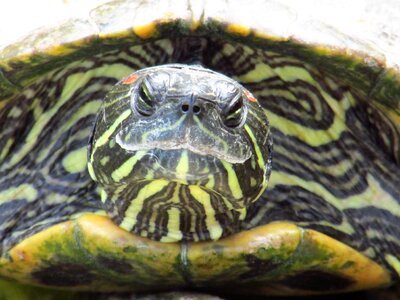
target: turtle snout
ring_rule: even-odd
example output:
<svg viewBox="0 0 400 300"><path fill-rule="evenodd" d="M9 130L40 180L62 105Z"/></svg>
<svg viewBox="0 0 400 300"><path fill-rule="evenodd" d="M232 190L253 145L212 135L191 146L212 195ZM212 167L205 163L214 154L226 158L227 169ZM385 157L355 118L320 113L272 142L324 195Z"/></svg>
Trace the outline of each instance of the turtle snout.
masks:
<svg viewBox="0 0 400 300"><path fill-rule="evenodd" d="M185 114L192 114L199 115L204 108L204 101L201 100L196 98L193 95L189 98L191 99L184 99L181 104L180 109L181 107L181 112Z"/></svg>

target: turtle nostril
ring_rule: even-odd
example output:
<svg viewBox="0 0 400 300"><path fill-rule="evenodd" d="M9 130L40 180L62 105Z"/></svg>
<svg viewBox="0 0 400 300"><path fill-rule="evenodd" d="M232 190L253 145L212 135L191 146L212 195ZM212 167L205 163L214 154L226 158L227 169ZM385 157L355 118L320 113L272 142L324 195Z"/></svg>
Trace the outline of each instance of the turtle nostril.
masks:
<svg viewBox="0 0 400 300"><path fill-rule="evenodd" d="M181 105L181 109L183 113L193 112L195 114L199 114L201 110L201 107L197 105L192 105L189 103L185 103Z"/></svg>
<svg viewBox="0 0 400 300"><path fill-rule="evenodd" d="M200 112L201 108L199 106L195 105L193 107L193 111L196 115L197 114Z"/></svg>
<svg viewBox="0 0 400 300"><path fill-rule="evenodd" d="M187 104L183 104L181 107L182 111L184 112L188 112L189 108L189 105Z"/></svg>

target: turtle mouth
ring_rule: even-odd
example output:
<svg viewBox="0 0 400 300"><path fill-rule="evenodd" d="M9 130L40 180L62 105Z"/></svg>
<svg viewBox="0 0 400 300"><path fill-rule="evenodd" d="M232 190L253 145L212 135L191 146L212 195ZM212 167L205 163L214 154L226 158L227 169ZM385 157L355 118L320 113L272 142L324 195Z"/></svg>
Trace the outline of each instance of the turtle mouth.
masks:
<svg viewBox="0 0 400 300"><path fill-rule="evenodd" d="M187 151L202 157L201 159L205 160L209 160L209 158L213 158L217 160L225 161L229 163L243 163L248 160L251 156L250 152L244 156L240 156L234 155L224 151L217 147L213 147L209 145L205 144L197 144L191 136L185 136L183 140L157 141L153 141L145 143L132 145L128 145L124 144L122 140L117 137L117 142L123 149L131 151L152 150L170 151L173 150ZM161 168L163 166L160 164Z"/></svg>
<svg viewBox="0 0 400 300"><path fill-rule="evenodd" d="M242 164L248 160L252 155L251 150L246 139L238 132L232 132L221 127L216 118L209 122L203 122L196 116L190 118L183 116L175 123L170 124L158 116L148 120L141 120L120 130L116 137L116 143L123 149L127 151L155 150L156 149L166 151L174 150L183 151L189 151L202 157L214 157L219 160L225 161L232 164Z"/></svg>

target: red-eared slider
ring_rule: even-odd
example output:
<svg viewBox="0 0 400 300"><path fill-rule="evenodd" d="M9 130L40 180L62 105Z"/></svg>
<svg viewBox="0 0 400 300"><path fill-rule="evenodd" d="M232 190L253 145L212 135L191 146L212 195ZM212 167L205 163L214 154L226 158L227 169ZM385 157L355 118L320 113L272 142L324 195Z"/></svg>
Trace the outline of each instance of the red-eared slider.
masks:
<svg viewBox="0 0 400 300"><path fill-rule="evenodd" d="M41 297L47 292L49 297L72 296L79 292L149 292L188 289L259 295L299 295L343 292L388 287L398 281L400 269L400 108L400 77L394 47L399 45L395 18L387 18L372 5L357 15L346 34L339 15L330 23L317 20L314 15L279 2L258 1L251 5L246 1L116 1L94 8L86 19L72 19L55 28L39 30L0 51L0 136L0 277L0 298ZM325 7L316 6L319 15Z"/></svg>

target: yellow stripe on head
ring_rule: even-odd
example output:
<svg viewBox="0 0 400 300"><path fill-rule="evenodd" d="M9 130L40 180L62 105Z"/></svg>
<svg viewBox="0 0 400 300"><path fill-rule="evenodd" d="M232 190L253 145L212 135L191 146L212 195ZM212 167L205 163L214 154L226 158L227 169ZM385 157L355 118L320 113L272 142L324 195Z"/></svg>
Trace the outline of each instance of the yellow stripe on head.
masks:
<svg viewBox="0 0 400 300"><path fill-rule="evenodd" d="M231 164L225 161L221 161L224 167L227 172L229 189L231 190L232 195L235 199L239 199L243 197L243 193L239 183L237 175Z"/></svg>
<svg viewBox="0 0 400 300"><path fill-rule="evenodd" d="M261 169L264 169L265 167L265 162L261 151L257 141L250 127L246 124L244 127L245 130L249 136L252 142L254 148L256 152L256 156L258 164Z"/></svg>
<svg viewBox="0 0 400 300"><path fill-rule="evenodd" d="M180 179L185 180L186 178L187 173L189 170L189 162L188 151L183 149L182 154L176 168L176 175L178 179Z"/></svg>
<svg viewBox="0 0 400 300"><path fill-rule="evenodd" d="M207 227L209 233L212 240L216 240L220 238L222 234L222 229L219 223L215 217L215 211L211 204L211 199L210 194L203 189L198 186L191 185L189 188L190 193L196 201L197 200L204 207Z"/></svg>
<svg viewBox="0 0 400 300"><path fill-rule="evenodd" d="M99 138L96 142L93 150L95 151L96 149L106 144L111 136L115 131L120 124L131 115L132 111L129 109L128 109L123 112L120 115L115 121Z"/></svg>
<svg viewBox="0 0 400 300"><path fill-rule="evenodd" d="M111 174L112 179L116 182L119 182L130 174L137 163L147 152L142 150L143 151L138 151L130 158L126 161Z"/></svg>
<svg viewBox="0 0 400 300"><path fill-rule="evenodd" d="M131 231L135 225L137 221L137 216L142 209L145 201L153 196L159 192L168 185L169 181L161 179L157 179L159 180L154 180L149 183L142 188L139 192L136 198L132 200L128 208L125 212L125 216L120 226L128 231Z"/></svg>

